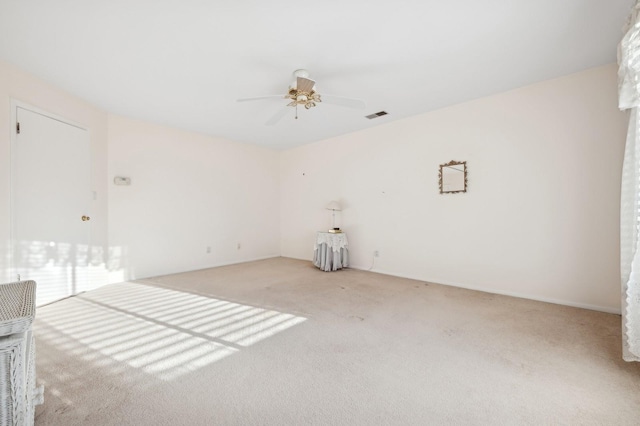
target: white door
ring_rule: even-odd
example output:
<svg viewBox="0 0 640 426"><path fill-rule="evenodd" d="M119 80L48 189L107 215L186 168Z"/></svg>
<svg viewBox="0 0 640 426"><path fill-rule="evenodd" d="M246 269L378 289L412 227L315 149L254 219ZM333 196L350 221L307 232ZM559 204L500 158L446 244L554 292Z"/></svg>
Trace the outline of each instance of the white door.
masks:
<svg viewBox="0 0 640 426"><path fill-rule="evenodd" d="M30 279L37 281L37 304L41 305L75 294L79 287L84 287L88 278L87 270L89 253L90 164L90 148L88 131L38 112L16 105L16 126L12 146L11 178L12 196L11 212L12 220L12 263L16 276L23 280Z"/></svg>

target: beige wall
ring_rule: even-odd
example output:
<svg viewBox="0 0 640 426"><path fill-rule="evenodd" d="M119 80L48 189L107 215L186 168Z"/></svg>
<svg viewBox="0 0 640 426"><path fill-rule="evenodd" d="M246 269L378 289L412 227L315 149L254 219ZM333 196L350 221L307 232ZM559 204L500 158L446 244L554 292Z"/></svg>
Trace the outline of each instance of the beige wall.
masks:
<svg viewBox="0 0 640 426"><path fill-rule="evenodd" d="M209 267L238 262L277 256L280 252L279 207L279 152L113 115L109 115L109 239L111 247L111 282ZM130 177L132 184L128 186L117 186L112 183L115 176Z"/></svg>
<svg viewBox="0 0 640 426"><path fill-rule="evenodd" d="M107 136L107 117L106 113L77 98L66 93L47 83L0 61L0 104L4 106L0 108L0 201L0 283L15 279L9 271L10 205L10 148L11 134L13 130L11 122L11 99L19 101L63 118L89 129L91 144L91 184L98 197L91 205L91 232L95 267L92 271L93 286L105 283L107 278L105 267L107 244Z"/></svg>
<svg viewBox="0 0 640 426"><path fill-rule="evenodd" d="M350 239L352 266L412 278L610 311L619 311L619 184L627 116L616 109L616 67L606 66L279 153L273 151L106 114L95 107L9 65L0 62L0 96L6 107L0 110L0 212L0 275L3 281L11 279L8 271L10 163L10 100L15 99L90 128L92 151L92 185L98 194L91 213L93 244L112 255L108 267L111 281L181 271L279 255L311 259L315 231L329 227L331 214L323 208L329 200L339 199L346 208L337 217ZM460 195L438 195L437 166L452 159L468 161L469 193ZM133 183L130 187L115 187L111 181L115 175L130 176ZM107 281L106 271L92 277L97 285ZM373 250L381 252L374 264Z"/></svg>
<svg viewBox="0 0 640 426"><path fill-rule="evenodd" d="M281 155L281 255L311 260L315 232L330 227L330 213L323 208L330 200L339 199L345 207L339 218L349 238L352 266L417 279L615 312L620 310L619 249L619 212L620 180L627 116L617 110L616 69L613 64L447 108L286 151ZM440 195L438 191L438 165L453 160L468 161L469 193ZM373 250L379 250L381 256L374 261Z"/></svg>
<svg viewBox="0 0 640 426"><path fill-rule="evenodd" d="M0 98L4 98L5 108L0 110L0 174L0 231L0 283L14 279L9 269L10 219L10 181L11 99L16 100L56 115L89 129L92 154L92 188L98 193L90 211L93 251L97 266L91 270L91 288L113 281L195 269L279 255L279 171L278 152L110 115L8 64L0 63ZM112 183L115 175L130 176L134 183L129 187L117 187Z"/></svg>

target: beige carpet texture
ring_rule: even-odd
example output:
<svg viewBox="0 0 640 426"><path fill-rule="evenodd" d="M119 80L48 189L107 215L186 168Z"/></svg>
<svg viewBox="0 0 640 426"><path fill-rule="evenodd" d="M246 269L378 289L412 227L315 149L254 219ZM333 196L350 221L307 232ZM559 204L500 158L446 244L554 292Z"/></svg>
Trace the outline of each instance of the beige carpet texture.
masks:
<svg viewBox="0 0 640 426"><path fill-rule="evenodd" d="M266 260L110 285L39 308L35 323L38 383L45 386L45 404L36 408L36 425L543 425L640 425L640 364L622 361L620 317L616 315L456 288L351 269L323 273L307 261L276 258Z"/></svg>

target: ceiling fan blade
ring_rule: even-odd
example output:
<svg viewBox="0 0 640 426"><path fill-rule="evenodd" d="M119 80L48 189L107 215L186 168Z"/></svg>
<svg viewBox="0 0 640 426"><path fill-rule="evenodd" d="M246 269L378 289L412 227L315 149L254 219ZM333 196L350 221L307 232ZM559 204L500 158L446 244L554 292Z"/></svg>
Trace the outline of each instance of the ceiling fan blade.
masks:
<svg viewBox="0 0 640 426"><path fill-rule="evenodd" d="M312 91L315 84L315 81L307 78L301 77L297 77L297 83L296 87L297 91L302 92L310 93Z"/></svg>
<svg viewBox="0 0 640 426"><path fill-rule="evenodd" d="M247 98L242 98L235 100L238 102L253 101L258 100L271 99L278 98L282 99L283 97L283 95L270 95L268 96L263 96Z"/></svg>
<svg viewBox="0 0 640 426"><path fill-rule="evenodd" d="M289 108L285 106L276 112L265 124L269 126L274 125L278 122L289 112Z"/></svg>
<svg viewBox="0 0 640 426"><path fill-rule="evenodd" d="M335 105L356 109L366 109L366 104L363 100L336 96L323 94L322 97L322 102Z"/></svg>

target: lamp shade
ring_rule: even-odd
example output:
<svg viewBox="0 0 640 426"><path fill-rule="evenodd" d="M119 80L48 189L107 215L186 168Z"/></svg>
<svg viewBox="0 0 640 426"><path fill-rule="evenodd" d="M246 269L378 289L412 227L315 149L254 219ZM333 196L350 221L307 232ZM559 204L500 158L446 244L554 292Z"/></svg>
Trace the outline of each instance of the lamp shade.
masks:
<svg viewBox="0 0 640 426"><path fill-rule="evenodd" d="M341 210L341 206L339 202L335 201L331 201L328 205L327 203L326 209L335 211L339 211Z"/></svg>

